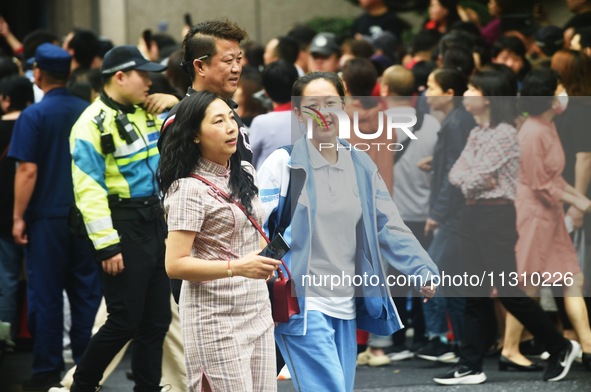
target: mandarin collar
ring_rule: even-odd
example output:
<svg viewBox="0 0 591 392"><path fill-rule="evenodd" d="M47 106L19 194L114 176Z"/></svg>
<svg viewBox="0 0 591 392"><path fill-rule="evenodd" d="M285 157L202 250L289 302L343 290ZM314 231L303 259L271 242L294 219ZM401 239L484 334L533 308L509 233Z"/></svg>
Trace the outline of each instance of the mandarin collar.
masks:
<svg viewBox="0 0 591 392"><path fill-rule="evenodd" d="M213 162L202 157L197 164L198 169L200 169L206 172L211 173L217 176L222 177L226 177L226 178L230 176L230 162L228 162L228 167L223 166Z"/></svg>

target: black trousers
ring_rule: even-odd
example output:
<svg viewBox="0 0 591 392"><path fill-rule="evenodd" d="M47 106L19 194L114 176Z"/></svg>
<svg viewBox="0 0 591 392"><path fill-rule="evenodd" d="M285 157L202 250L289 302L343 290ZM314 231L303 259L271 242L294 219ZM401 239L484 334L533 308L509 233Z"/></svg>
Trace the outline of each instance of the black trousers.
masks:
<svg viewBox="0 0 591 392"><path fill-rule="evenodd" d="M408 288L394 286L389 289L400 317L405 325L410 319L414 330L413 344L419 342L425 338L425 322L422 309L422 296L416 291L411 289L412 299L412 308L411 313L408 312L407 305ZM414 235L425 250L428 250L434 235L425 236L424 233L425 222L410 222L406 221L404 222ZM393 345L396 347L401 347L405 345L407 328L403 328L392 335ZM403 274L391 267L389 267L388 273L395 276Z"/></svg>
<svg viewBox="0 0 591 392"><path fill-rule="evenodd" d="M121 238L123 260L125 268L123 272L115 276L109 275L103 272L103 290L107 305L108 317L106 322L92 338L76 370L72 392L94 391L100 380L104 371L113 358L129 340L133 339L132 370L134 375L136 392L160 391L163 341L171 321L170 294L169 280L166 274L164 266L166 228L163 215L150 219L138 217L134 219L113 219L113 223Z"/></svg>
<svg viewBox="0 0 591 392"><path fill-rule="evenodd" d="M495 278L504 271L506 277L512 272L516 272L515 246L517 239L515 207L511 204L504 205L482 205L466 206L461 225L462 238L460 261L463 270L471 274L493 273ZM470 288L465 293L467 297L465 315L465 334L461 352L461 363L477 371L481 371L484 356L489 342L487 338L496 324L490 296L490 284L483 284L482 288ZM527 296L517 287L509 285L507 279L503 286L498 278L495 283L501 301L508 311L513 315L540 341L546 344L546 348L551 355L557 353L566 347L567 342L557 330L548 314L544 311L537 302Z"/></svg>

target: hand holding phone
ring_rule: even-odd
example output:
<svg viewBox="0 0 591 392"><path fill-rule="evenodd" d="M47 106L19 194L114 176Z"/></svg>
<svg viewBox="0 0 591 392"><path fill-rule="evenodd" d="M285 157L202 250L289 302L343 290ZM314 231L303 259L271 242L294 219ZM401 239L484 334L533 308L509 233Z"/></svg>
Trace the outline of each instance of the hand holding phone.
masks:
<svg viewBox="0 0 591 392"><path fill-rule="evenodd" d="M273 240L269 243L267 245L260 253L261 256L272 258L276 260L281 260L290 249L289 245L286 242L282 235L278 233Z"/></svg>

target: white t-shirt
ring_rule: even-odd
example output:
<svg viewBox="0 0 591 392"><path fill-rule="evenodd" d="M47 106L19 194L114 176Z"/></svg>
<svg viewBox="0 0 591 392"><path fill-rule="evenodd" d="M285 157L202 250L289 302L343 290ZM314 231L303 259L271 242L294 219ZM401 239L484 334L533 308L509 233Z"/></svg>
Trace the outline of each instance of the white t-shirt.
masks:
<svg viewBox="0 0 591 392"><path fill-rule="evenodd" d="M326 283L318 287L312 284L307 290L307 309L319 311L329 316L350 321L356 317L355 290L353 285L342 285L331 292L331 281L337 283L332 276L340 278L342 283L342 276L349 276L353 279L355 272L356 236L356 228L361 218L362 212L357 181L350 151L340 149L338 153L338 161L333 165L329 164L316 148L308 141L309 154L316 188L316 214L313 220L312 230L311 257L309 267L311 278L319 282L326 278Z"/></svg>

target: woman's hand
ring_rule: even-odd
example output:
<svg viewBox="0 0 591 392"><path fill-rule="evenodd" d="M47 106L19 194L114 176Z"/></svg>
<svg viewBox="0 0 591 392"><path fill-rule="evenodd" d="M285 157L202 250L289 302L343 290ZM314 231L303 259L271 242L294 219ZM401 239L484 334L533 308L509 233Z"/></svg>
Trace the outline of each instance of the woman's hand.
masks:
<svg viewBox="0 0 591 392"><path fill-rule="evenodd" d="M571 206L570 206L566 213L567 216L571 217L572 222L574 230L580 229L583 225L583 220L585 212L580 210L580 209L573 205Z"/></svg>
<svg viewBox="0 0 591 392"><path fill-rule="evenodd" d="M431 156L420 159L417 163L417 167L421 170L427 172L431 172L432 170L432 164L433 158L434 157Z"/></svg>
<svg viewBox="0 0 591 392"><path fill-rule="evenodd" d="M234 276L242 276L254 279L267 279L277 268L281 263L281 261L262 256L259 255L260 251L254 251L239 259L231 261L230 264Z"/></svg>
<svg viewBox="0 0 591 392"><path fill-rule="evenodd" d="M586 198L578 198L577 202L574 206L585 213L587 213L591 212L591 200L590 200L585 197Z"/></svg>
<svg viewBox="0 0 591 392"><path fill-rule="evenodd" d="M424 235L427 236L428 236L433 232L439 227L439 222L436 221L430 218L428 218L425 224L424 231Z"/></svg>

